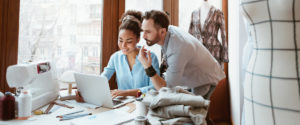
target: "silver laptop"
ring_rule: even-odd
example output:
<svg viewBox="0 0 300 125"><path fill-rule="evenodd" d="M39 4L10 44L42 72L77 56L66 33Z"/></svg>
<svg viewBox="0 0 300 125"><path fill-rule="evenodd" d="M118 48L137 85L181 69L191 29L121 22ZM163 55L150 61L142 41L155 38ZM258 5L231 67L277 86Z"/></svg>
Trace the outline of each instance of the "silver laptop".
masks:
<svg viewBox="0 0 300 125"><path fill-rule="evenodd" d="M117 108L130 102L134 101L134 98L130 98L122 99L118 98L116 99L112 99L110 92L109 84L107 78L102 76L96 75L86 74L78 73L74 73L75 80L77 85L77 88L81 94L81 95L86 103L95 104L93 105L102 106L108 108Z"/></svg>

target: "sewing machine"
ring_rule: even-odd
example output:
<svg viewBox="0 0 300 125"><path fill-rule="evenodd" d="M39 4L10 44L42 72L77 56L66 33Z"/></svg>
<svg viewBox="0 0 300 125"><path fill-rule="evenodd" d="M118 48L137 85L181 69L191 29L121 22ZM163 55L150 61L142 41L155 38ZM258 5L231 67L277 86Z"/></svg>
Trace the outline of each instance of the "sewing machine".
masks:
<svg viewBox="0 0 300 125"><path fill-rule="evenodd" d="M35 62L37 63L32 62L34 63L21 64L13 65L8 67L7 69L6 76L7 82L10 88L16 87L16 95L18 96L22 90L22 89L31 91L32 96L32 111L41 107L47 104L48 104L57 98L59 94L59 87L57 82L57 78L56 78L54 65L53 65L49 62Z"/></svg>

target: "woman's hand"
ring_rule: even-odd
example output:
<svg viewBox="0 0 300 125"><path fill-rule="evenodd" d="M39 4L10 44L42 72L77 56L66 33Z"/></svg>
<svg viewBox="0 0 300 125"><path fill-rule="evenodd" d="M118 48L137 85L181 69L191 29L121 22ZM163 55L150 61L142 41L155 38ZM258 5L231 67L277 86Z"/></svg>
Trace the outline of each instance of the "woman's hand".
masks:
<svg viewBox="0 0 300 125"><path fill-rule="evenodd" d="M84 100L79 91L75 91L76 96L75 99L77 102L84 102Z"/></svg>
<svg viewBox="0 0 300 125"><path fill-rule="evenodd" d="M128 95L126 90L121 90L115 89L110 91L111 93L112 98L114 98L118 96L127 96Z"/></svg>

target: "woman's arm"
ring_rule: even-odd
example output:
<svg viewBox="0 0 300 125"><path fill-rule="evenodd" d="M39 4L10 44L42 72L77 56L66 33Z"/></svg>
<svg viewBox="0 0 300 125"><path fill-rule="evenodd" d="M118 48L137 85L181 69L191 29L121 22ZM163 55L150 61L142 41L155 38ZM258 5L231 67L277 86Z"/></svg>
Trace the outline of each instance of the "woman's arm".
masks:
<svg viewBox="0 0 300 125"><path fill-rule="evenodd" d="M126 90L122 90L114 89L116 90L111 90L111 94L112 98L114 98L118 96L136 96L139 90L140 89L134 89Z"/></svg>

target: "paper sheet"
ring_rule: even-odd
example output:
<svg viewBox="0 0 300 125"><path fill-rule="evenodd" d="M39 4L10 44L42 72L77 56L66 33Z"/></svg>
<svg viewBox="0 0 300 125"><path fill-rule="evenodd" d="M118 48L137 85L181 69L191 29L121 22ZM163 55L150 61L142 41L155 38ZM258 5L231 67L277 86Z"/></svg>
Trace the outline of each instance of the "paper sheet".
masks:
<svg viewBox="0 0 300 125"><path fill-rule="evenodd" d="M74 100L67 100L65 101L67 105L67 103L71 104L83 107L87 108L94 109L98 108L100 106L92 105L94 104L84 103L79 103Z"/></svg>
<svg viewBox="0 0 300 125"><path fill-rule="evenodd" d="M130 121L134 119L134 115L121 110L115 109L117 110L112 110L104 112L90 116L76 119L71 121L71 124L74 125L84 125L82 124L90 125L101 124L108 125L117 124L121 124Z"/></svg>

